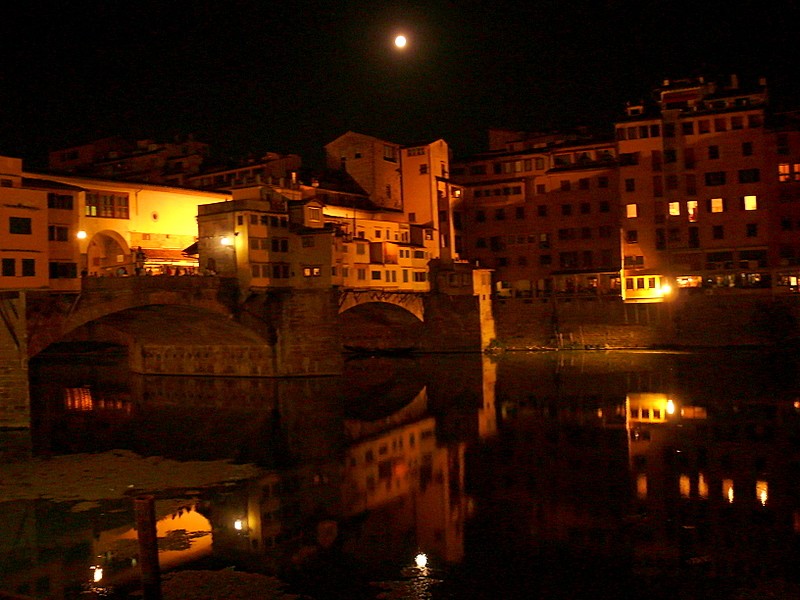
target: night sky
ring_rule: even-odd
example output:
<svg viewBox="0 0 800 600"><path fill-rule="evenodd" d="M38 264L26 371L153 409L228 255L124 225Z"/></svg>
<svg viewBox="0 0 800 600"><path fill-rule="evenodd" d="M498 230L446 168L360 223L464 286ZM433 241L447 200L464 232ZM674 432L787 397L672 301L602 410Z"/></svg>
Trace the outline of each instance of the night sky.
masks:
<svg viewBox="0 0 800 600"><path fill-rule="evenodd" d="M24 158L29 168L45 164L47 151L110 135L160 139L189 133L229 156L270 151L301 154L309 164L317 160L324 145L349 129L407 144L444 137L458 156L483 150L489 126L539 130L580 125L608 125L629 100L638 100L664 78L736 72L741 78L767 76L773 97L789 106L800 91L798 79L800 2L735 0L725 12L717 2L586 0L534 0L527 2L402 2L214 1L177 2L163 0L45 3L33 0L5 9L0 29L3 52L0 62L0 153ZM411 39L403 53L392 48L393 35L401 30Z"/></svg>

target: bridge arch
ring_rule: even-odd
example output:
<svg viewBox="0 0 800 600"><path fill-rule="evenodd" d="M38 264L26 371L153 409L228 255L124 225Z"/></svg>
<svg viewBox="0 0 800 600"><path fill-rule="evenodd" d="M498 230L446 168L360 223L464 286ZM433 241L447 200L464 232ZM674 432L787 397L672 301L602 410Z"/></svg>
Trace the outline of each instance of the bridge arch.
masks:
<svg viewBox="0 0 800 600"><path fill-rule="evenodd" d="M415 317L421 322L425 322L423 296L420 294L401 292L374 290L367 290L361 291L357 290L347 289L339 292L339 315L355 307L370 303L382 303L389 304L400 307Z"/></svg>
<svg viewBox="0 0 800 600"><path fill-rule="evenodd" d="M232 315L231 305L222 299L220 279L211 277L141 276L137 277L85 277L82 282L82 291L76 295L46 295L39 298L29 295L28 324L28 356L33 357L50 345L64 338L83 325L129 309L157 305L193 307L228 317Z"/></svg>

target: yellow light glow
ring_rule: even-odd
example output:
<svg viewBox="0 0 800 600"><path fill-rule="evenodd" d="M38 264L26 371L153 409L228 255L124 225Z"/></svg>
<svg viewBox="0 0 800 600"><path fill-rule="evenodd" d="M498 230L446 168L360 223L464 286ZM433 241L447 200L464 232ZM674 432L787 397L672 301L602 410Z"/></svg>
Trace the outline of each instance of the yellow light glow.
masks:
<svg viewBox="0 0 800 600"><path fill-rule="evenodd" d="M666 296L672 293L672 287L668 284L664 284L661 288L661 295Z"/></svg>
<svg viewBox="0 0 800 600"><path fill-rule="evenodd" d="M232 239L228 236L223 236L220 241L220 244L224 246L231 246L233 242L232 243Z"/></svg>
<svg viewBox="0 0 800 600"><path fill-rule="evenodd" d="M666 404L666 409L667 414L672 415L675 413L675 404L673 400L669 399Z"/></svg>
<svg viewBox="0 0 800 600"><path fill-rule="evenodd" d="M733 479L724 479L722 483L723 492L723 496L726 498L729 503L733 503L734 499L734 494Z"/></svg>
<svg viewBox="0 0 800 600"><path fill-rule="evenodd" d="M637 498L643 500L647 498L648 489L647 476L644 474L638 474L636 481L636 488Z"/></svg>
<svg viewBox="0 0 800 600"><path fill-rule="evenodd" d="M756 494L763 507L767 504L768 495L768 482L761 480L756 481Z"/></svg>
<svg viewBox="0 0 800 600"><path fill-rule="evenodd" d="M101 581L103 577L103 568L99 566L94 566L92 567L93 573L93 583L97 583Z"/></svg>
<svg viewBox="0 0 800 600"><path fill-rule="evenodd" d="M407 38L403 35L397 35L395 38L394 43L397 48L401 49L406 47L407 43Z"/></svg>
<svg viewBox="0 0 800 600"><path fill-rule="evenodd" d="M420 553L416 555L415 559L415 563L417 567L421 569L426 567L428 559L426 554L422 553Z"/></svg>
<svg viewBox="0 0 800 600"><path fill-rule="evenodd" d="M87 236L87 232L83 230L81 230L77 232L76 237L79 239L85 239Z"/></svg>
<svg viewBox="0 0 800 600"><path fill-rule="evenodd" d="M242 531L244 527L243 521L240 519L238 519L234 521L234 529L238 531Z"/></svg>
<svg viewBox="0 0 800 600"><path fill-rule="evenodd" d="M686 498L690 498L691 485L689 476L684 474L680 476L679 481L679 485L680 493L681 497Z"/></svg>
<svg viewBox="0 0 800 600"><path fill-rule="evenodd" d="M701 472L698 476L698 493L701 498L707 499L709 494L708 485L704 475Z"/></svg>

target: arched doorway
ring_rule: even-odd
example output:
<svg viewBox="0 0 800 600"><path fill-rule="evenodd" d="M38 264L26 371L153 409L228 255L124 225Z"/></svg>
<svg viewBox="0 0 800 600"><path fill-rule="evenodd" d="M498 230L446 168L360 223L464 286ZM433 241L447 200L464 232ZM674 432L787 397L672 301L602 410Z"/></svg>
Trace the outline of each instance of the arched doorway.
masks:
<svg viewBox="0 0 800 600"><path fill-rule="evenodd" d="M117 232L106 230L95 234L89 242L86 251L86 274L90 276L111 276L133 274L135 265L128 244Z"/></svg>

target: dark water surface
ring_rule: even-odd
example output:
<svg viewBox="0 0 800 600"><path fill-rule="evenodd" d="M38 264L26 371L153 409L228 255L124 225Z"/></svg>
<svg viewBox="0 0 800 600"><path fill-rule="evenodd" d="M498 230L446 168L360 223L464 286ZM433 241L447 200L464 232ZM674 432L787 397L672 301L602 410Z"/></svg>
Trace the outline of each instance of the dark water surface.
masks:
<svg viewBox="0 0 800 600"><path fill-rule="evenodd" d="M225 567L279 575L295 591L317 599L436 598L797 598L800 575L800 386L797 356L756 351L679 353L593 352L513 353L501 356L448 355L350 360L343 377L283 380L137 376L127 371L123 357L50 356L31 364L34 451L42 456L122 450L185 461L227 459L259 465L260 475L249 482L191 490L152 490L169 511L159 524L162 566ZM110 596L121 597L138 570L131 499L109 501L77 512L69 502L1 502L0 506L0 589L46 598L92 597L111 585ZM96 567L103 568L103 579L90 585ZM427 566L414 565L418 554L427 555Z"/></svg>

